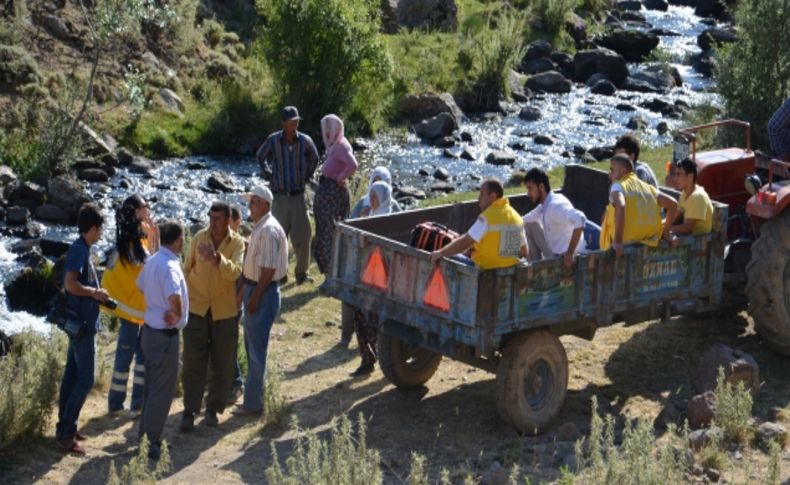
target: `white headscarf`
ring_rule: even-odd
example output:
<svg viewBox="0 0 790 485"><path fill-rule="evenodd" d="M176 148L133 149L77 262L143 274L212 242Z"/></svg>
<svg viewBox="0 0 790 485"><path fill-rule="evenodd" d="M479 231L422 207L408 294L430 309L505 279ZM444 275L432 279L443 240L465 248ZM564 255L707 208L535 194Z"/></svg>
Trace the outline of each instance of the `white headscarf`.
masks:
<svg viewBox="0 0 790 485"><path fill-rule="evenodd" d="M333 147L344 138L344 128L342 120L337 116L333 114L330 114L323 117L320 122L323 141L326 148L326 154L329 155Z"/></svg>
<svg viewBox="0 0 790 485"><path fill-rule="evenodd" d="M371 193L375 192L379 205L376 209L371 208L370 215L381 215L390 213L392 189L389 183L382 181L377 181L370 186L368 196L369 198Z"/></svg>
<svg viewBox="0 0 790 485"><path fill-rule="evenodd" d="M391 188L391 174L387 167L379 166L371 171L369 179L369 189L373 186L376 178L387 183ZM369 196L369 192L363 197L363 207L371 207L370 202Z"/></svg>

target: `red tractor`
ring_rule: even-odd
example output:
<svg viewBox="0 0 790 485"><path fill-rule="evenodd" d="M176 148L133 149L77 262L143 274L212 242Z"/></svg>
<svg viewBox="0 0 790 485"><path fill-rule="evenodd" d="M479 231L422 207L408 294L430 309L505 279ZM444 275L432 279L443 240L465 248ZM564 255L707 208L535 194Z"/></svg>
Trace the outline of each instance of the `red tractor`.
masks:
<svg viewBox="0 0 790 485"><path fill-rule="evenodd" d="M698 183L703 186L712 199L729 205L728 235L729 240L726 252L724 281L725 301L734 303L745 296L748 301L748 310L754 321L756 329L768 345L783 355L790 355L790 209L786 209L790 202L790 163L751 150L751 124L736 120L727 120L683 129L675 139L674 160L689 156L698 166ZM721 127L735 127L743 129L745 137L745 147L733 147L697 152L697 136L701 131ZM673 164L667 174L667 185L673 187Z"/></svg>

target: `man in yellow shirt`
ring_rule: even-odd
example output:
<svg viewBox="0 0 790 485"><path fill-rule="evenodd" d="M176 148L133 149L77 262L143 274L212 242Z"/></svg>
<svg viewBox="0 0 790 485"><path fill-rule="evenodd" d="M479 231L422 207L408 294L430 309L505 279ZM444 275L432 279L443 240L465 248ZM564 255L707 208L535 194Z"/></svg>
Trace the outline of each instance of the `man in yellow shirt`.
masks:
<svg viewBox="0 0 790 485"><path fill-rule="evenodd" d="M241 275L244 249L244 239L229 228L230 216L230 206L223 202L214 202L209 211L209 227L198 232L191 241L184 266L189 296L189 321L183 332L184 347L182 377L184 396L184 411L180 426L182 433L194 429L194 416L200 411L206 384L207 370L210 364L208 391L204 424L215 427L218 423L217 415L224 411L233 382L238 340L238 307L236 303L237 281Z"/></svg>
<svg viewBox="0 0 790 485"><path fill-rule="evenodd" d="M677 236L705 234L712 231L713 205L708 195L702 186L696 185L697 171L697 166L691 159L685 158L677 163L676 174L676 180L681 193L678 204L679 210L675 221L671 228L671 232Z"/></svg>
<svg viewBox="0 0 790 485"><path fill-rule="evenodd" d="M609 179L612 183L610 190L610 203L606 209L600 237L600 246L603 251L610 247L614 249L617 256L622 256L624 243L641 243L655 248L661 238L668 236L670 225L675 216L677 205L673 198L662 193L654 187L639 180L633 171L633 163L627 155L616 155L611 159ZM667 211L668 216L662 231L661 207Z"/></svg>
<svg viewBox="0 0 790 485"><path fill-rule="evenodd" d="M504 190L500 181L492 177L481 184L478 200L479 206L482 212L475 223L466 234L454 240L442 249L431 253L430 260L434 264L443 257L448 257L464 252L469 248L473 248L471 259L479 268L485 270L512 266L518 264L520 256L526 256L527 248L522 218L510 205L508 199L504 197Z"/></svg>

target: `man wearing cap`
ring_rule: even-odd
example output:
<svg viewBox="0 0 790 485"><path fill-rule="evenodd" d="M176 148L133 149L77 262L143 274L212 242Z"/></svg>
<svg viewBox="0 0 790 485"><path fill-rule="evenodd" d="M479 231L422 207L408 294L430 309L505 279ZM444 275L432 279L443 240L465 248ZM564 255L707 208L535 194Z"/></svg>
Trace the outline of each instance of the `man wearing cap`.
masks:
<svg viewBox="0 0 790 485"><path fill-rule="evenodd" d="M280 309L280 292L278 282L286 275L288 259L287 239L284 230L271 212L274 196L268 188L257 185L247 195L251 217L254 224L244 259L242 272L245 346L247 351L248 371L245 384L243 404L239 406L233 411L236 416L259 416L263 410L263 392L269 336L274 321Z"/></svg>
<svg viewBox="0 0 790 485"><path fill-rule="evenodd" d="M281 225L286 235L291 237L297 261L295 272L297 285L313 279L307 274L310 257L311 230L305 197L305 186L312 177L319 163L318 151L312 139L307 135L297 130L301 119L296 107L288 106L282 110L282 130L271 134L258 150L256 157L261 166L263 178L268 181L274 196L272 210L274 216Z"/></svg>

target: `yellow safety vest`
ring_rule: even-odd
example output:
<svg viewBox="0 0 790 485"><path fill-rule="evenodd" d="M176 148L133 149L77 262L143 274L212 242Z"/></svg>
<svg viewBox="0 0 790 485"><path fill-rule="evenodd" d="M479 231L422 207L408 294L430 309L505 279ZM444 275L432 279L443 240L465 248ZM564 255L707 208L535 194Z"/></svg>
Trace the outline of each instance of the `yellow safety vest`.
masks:
<svg viewBox="0 0 790 485"><path fill-rule="evenodd" d="M480 241L474 244L471 258L478 267L484 270L511 266L519 263L519 253L524 235L523 221L520 215L509 205L509 201L503 197L493 202L481 215L487 223L487 232Z"/></svg>
<svg viewBox="0 0 790 485"><path fill-rule="evenodd" d="M657 192L654 187L639 180L633 172L630 172L617 181L622 187L625 198L625 220L623 238L623 244L638 242L651 247L657 247L662 235L662 220L657 198ZM600 236L600 249L607 250L614 241L615 229L615 207L611 203L607 206Z"/></svg>
<svg viewBox="0 0 790 485"><path fill-rule="evenodd" d="M140 325L144 323L145 301L143 294L136 286L136 280L143 266L123 262L115 251L102 276L101 285L118 304L117 309L111 310L102 305L101 309L111 314L135 324Z"/></svg>

